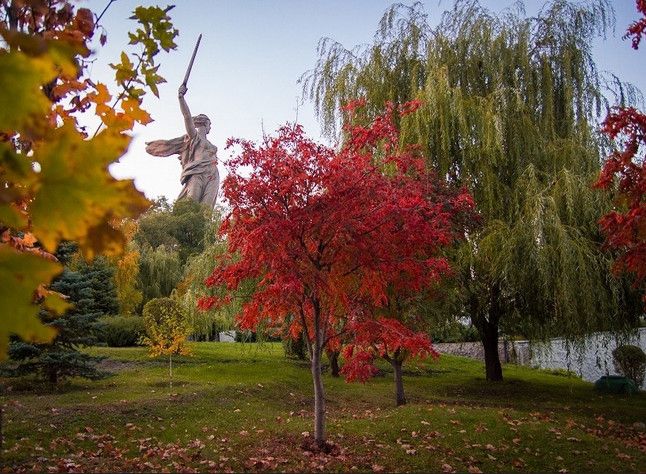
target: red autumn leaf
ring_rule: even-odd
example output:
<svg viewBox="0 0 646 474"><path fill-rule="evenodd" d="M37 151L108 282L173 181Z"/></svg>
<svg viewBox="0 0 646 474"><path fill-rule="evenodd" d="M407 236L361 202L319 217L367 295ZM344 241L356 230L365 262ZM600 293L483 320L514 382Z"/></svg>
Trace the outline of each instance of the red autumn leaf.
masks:
<svg viewBox="0 0 646 474"><path fill-rule="evenodd" d="M633 274L636 287L642 286L646 278L646 201L644 197L646 186L645 152L646 148L646 115L631 107L613 108L603 123L602 130L609 138L615 141L619 147L607 158L596 184L597 188L610 189L615 193L616 209L601 218L600 227L606 238L606 247L619 252L614 268L617 273L625 272ZM646 0L636 0L637 10L642 14L642 18L631 25L626 33L626 37L632 37L633 48L637 49L642 36L646 31ZM646 293L643 299L646 303Z"/></svg>

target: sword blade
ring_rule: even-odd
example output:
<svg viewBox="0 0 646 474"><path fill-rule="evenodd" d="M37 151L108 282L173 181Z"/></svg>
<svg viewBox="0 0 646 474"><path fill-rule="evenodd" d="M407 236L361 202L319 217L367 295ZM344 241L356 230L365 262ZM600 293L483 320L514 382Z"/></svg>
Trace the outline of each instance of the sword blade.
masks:
<svg viewBox="0 0 646 474"><path fill-rule="evenodd" d="M187 69L184 79L182 83L185 87L186 86L190 75L195 58L199 47L202 36L202 34L201 33L198 37L194 50Z"/></svg>

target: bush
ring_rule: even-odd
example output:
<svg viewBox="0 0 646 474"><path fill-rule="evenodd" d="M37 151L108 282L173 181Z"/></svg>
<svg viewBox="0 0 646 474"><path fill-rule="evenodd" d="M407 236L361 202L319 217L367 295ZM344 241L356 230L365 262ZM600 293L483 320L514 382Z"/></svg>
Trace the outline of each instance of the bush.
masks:
<svg viewBox="0 0 646 474"><path fill-rule="evenodd" d="M459 321L453 320L437 326L431 331L432 340L437 343L452 342L472 342L479 341L479 337L476 328L471 325L464 324Z"/></svg>
<svg viewBox="0 0 646 474"><path fill-rule="evenodd" d="M287 336L282 341L285 357L291 358L295 358L301 360L305 360L308 358L307 349L304 337L306 337L302 333L299 337L294 338Z"/></svg>
<svg viewBox="0 0 646 474"><path fill-rule="evenodd" d="M646 371L646 355L642 349L633 345L623 345L617 347L612 353L616 370L626 377L634 381L638 388L641 387L643 382Z"/></svg>
<svg viewBox="0 0 646 474"><path fill-rule="evenodd" d="M139 345L139 341L145 334L145 328L143 318L136 316L114 316L112 317L105 317L99 320L96 326L99 340L111 347L126 347Z"/></svg>
<svg viewBox="0 0 646 474"><path fill-rule="evenodd" d="M244 331L236 331L235 336L235 342L250 343L258 342L257 341L257 336L256 332L246 330Z"/></svg>

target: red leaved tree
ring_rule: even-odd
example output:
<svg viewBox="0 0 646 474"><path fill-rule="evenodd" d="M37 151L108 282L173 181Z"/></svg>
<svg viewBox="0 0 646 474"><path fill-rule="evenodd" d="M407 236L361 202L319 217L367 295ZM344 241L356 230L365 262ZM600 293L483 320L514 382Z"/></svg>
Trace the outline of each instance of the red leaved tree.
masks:
<svg viewBox="0 0 646 474"><path fill-rule="evenodd" d="M228 260L220 262L206 282L208 286L225 286L231 293L250 280L256 282L237 320L241 329L254 329L261 324L280 325L289 317L292 336L304 332L310 356L315 398L315 441L320 448L325 446L325 401L320 360L326 347L337 344L341 337L352 337L362 324L378 317L377 308L386 309L389 290L416 289L427 283L429 274L440 276L447 264L435 254L457 237L452 216L460 206L470 207L473 201L463 192L449 193L441 182L426 172L415 150L396 151L398 136L391 119L394 113L408 113L415 107L407 105L395 111L392 106L368 128L349 129L347 144L338 152L308 140L299 125L282 127L275 138L267 138L261 146L242 140L232 140L229 144L242 147L239 156L229 162L230 173L222 186L232 210L220 229L228 238ZM227 298L207 297L199 302L203 309L228 303ZM436 201L432 197L450 195L450 201ZM384 335L396 338L396 332L384 331Z"/></svg>
<svg viewBox="0 0 646 474"><path fill-rule="evenodd" d="M619 251L619 256L615 263L615 271L634 274L636 287L643 286L646 276L646 202L644 198L646 187L645 149L646 145L646 115L632 107L617 107L610 111L603 124L602 131L619 144L619 148L610 155L604 165L596 185L600 188L614 190L616 194L616 209L602 217L600 224L606 238L606 247ZM636 0L637 10L642 14L642 18L631 25L628 29L625 37L631 37L633 49L638 49L642 37L646 32L646 0ZM646 302L646 293L643 300Z"/></svg>

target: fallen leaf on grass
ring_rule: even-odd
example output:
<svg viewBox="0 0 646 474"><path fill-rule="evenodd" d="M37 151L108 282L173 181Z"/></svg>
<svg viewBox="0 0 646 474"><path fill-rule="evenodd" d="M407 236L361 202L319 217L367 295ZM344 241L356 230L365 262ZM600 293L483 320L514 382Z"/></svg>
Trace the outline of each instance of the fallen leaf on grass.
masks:
<svg viewBox="0 0 646 474"><path fill-rule="evenodd" d="M454 468L450 465L446 463L444 463L443 465L442 463L442 468L441 468L443 473L450 473L455 472Z"/></svg>
<svg viewBox="0 0 646 474"><path fill-rule="evenodd" d="M519 459L515 459L512 461L512 465L517 468L521 468L525 467L526 463L525 462L522 458L517 458Z"/></svg>

